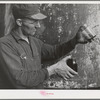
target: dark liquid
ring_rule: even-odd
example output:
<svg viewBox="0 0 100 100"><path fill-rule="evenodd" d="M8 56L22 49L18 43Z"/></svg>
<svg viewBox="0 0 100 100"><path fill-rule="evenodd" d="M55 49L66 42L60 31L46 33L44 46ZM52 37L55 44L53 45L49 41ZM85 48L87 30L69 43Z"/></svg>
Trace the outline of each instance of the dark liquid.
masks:
<svg viewBox="0 0 100 100"><path fill-rule="evenodd" d="M76 61L72 59L68 59L66 62L69 67L73 69L73 70L77 72L77 65Z"/></svg>

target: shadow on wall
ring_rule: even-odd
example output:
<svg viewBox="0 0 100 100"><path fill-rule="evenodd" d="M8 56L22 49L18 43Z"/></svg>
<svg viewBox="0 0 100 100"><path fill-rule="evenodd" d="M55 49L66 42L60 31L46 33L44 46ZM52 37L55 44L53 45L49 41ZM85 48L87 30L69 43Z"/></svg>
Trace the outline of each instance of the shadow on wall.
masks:
<svg viewBox="0 0 100 100"><path fill-rule="evenodd" d="M6 35L10 33L14 26L14 22L15 24L14 19L14 18L11 11L11 5L9 4L4 4L6 5L5 8L6 9L5 12L5 18L4 16L5 22L5 29L4 34Z"/></svg>
<svg viewBox="0 0 100 100"><path fill-rule="evenodd" d="M4 22L5 8L5 5L3 4L1 5L0 6L0 37L4 36L4 31L5 27Z"/></svg>

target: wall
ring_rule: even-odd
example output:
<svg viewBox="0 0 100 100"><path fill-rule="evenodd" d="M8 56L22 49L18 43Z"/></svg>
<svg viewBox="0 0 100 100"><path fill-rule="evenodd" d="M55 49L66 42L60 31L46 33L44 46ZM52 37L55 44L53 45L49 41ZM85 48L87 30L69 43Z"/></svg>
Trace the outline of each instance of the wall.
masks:
<svg viewBox="0 0 100 100"><path fill-rule="evenodd" d="M46 19L45 24L47 28L43 34L41 39L45 42L53 45L62 43L67 40L70 40L76 33L78 29L81 25L86 24L92 28L93 28L94 34L95 32L97 36L96 37L92 43L90 43L83 45L81 44L77 45L75 49L70 53L76 60L78 64L78 71L79 75L74 77L74 78L65 82L64 83L62 79L55 76L52 78L50 78L46 85L51 88L73 88L94 88L98 87L99 89L100 77L99 79L100 73L100 41L99 34L100 36L99 30L100 32L100 26L98 26L100 22L100 9L99 7L100 5L94 4L45 4L47 5L43 4L45 5L41 5L41 11L49 17Z"/></svg>

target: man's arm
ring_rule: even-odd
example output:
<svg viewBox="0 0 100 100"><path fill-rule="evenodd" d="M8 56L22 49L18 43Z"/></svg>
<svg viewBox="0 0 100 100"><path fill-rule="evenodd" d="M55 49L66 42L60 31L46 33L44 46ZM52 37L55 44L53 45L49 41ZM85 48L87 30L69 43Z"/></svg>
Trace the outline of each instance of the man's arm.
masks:
<svg viewBox="0 0 100 100"><path fill-rule="evenodd" d="M26 69L22 66L22 64L20 60L20 57L15 53L14 49L13 49L9 46L3 43L0 43L0 63L1 63L0 65L3 69L6 75L15 88L31 88L36 86L43 82L48 76L48 72L47 69L35 70L34 71L30 70L30 71Z"/></svg>
<svg viewBox="0 0 100 100"><path fill-rule="evenodd" d="M84 26L80 26L78 30L78 31L74 37L74 38L67 42L60 45L52 46L54 47L47 45L44 44L42 47L42 50L43 60L47 60L60 58L60 57L65 55L75 48L75 45L79 43L81 44L85 44L89 42L93 42L92 41L96 35L91 33L91 31L89 30L85 31L85 30L87 27L83 25Z"/></svg>
<svg viewBox="0 0 100 100"><path fill-rule="evenodd" d="M52 46L47 44L43 44L42 47L42 59L43 61L48 60L54 60L59 58L67 54L74 49L76 44L78 44L76 42L76 38L74 37L73 39L69 40L69 41L59 45Z"/></svg>

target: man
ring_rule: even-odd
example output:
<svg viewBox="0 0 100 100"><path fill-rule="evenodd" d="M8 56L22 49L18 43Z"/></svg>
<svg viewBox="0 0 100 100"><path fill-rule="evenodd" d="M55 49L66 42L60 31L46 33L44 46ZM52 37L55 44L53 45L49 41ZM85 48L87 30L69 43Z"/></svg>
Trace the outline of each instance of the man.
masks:
<svg viewBox="0 0 100 100"><path fill-rule="evenodd" d="M66 60L70 58L70 56L66 57L54 64L46 68L42 68L41 65L41 60L45 61L46 60L54 59L54 60L59 58L65 55L69 52L74 49L75 45L79 43L86 43L93 37L91 34L87 33L82 33L80 28L75 37L66 43L59 45L52 46L44 43L38 39L37 39L33 37L35 33L37 28L41 26L40 25L39 21L48 17L39 12L39 6L34 4L35 5L29 4L17 4L12 7L12 12L15 19L15 26L11 32L11 33L5 36L0 39L0 61L2 72L1 82L2 86L1 88L7 88L31 89L38 89L43 88L43 82L50 76L54 74L58 74L66 80L67 79L73 77L78 74L78 73L73 70L66 64Z"/></svg>

